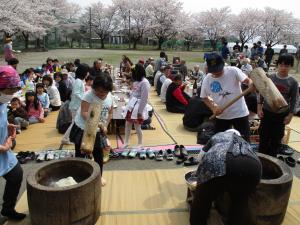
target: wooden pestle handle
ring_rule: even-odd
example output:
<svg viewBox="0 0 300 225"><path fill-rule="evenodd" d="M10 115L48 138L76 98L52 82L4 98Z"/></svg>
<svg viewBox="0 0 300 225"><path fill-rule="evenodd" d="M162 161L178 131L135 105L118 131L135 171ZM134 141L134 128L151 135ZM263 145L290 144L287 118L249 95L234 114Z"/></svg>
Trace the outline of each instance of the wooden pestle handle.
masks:
<svg viewBox="0 0 300 225"><path fill-rule="evenodd" d="M222 111L223 111L229 107L237 101L242 97L248 94L254 90L254 86L250 86L245 90L241 93L241 94L237 96L233 99L227 103L223 106ZM213 119L217 116L214 114L208 118L211 120Z"/></svg>

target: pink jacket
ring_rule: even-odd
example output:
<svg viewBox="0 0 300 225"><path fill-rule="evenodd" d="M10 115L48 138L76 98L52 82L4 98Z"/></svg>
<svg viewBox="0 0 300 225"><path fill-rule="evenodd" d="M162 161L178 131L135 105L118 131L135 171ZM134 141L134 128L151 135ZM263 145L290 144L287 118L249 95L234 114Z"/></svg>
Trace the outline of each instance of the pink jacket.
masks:
<svg viewBox="0 0 300 225"><path fill-rule="evenodd" d="M28 117L28 118L33 117L43 119L44 117L44 111L40 102L39 101L39 105L38 110L35 109L33 103L32 103L29 105L27 113Z"/></svg>

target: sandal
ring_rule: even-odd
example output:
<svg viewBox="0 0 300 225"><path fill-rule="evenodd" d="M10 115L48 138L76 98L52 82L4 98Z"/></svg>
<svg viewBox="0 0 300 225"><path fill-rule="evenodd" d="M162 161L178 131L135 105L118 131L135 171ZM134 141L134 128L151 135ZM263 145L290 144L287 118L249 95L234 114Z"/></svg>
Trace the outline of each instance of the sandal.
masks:
<svg viewBox="0 0 300 225"><path fill-rule="evenodd" d="M172 161L174 158L174 157L173 153L171 149L167 149L166 154L166 158L168 161Z"/></svg>
<svg viewBox="0 0 300 225"><path fill-rule="evenodd" d="M196 160L197 159L193 157L189 157L184 163L184 166L193 166L198 164L199 162L200 161Z"/></svg>

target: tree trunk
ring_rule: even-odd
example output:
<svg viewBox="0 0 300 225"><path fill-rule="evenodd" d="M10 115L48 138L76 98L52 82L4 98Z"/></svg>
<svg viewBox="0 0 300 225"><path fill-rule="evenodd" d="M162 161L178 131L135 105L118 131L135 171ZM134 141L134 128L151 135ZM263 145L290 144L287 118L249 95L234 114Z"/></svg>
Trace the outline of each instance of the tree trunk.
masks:
<svg viewBox="0 0 300 225"><path fill-rule="evenodd" d="M213 51L216 51L216 40L210 40L211 47Z"/></svg>
<svg viewBox="0 0 300 225"><path fill-rule="evenodd" d="M41 48L40 38L37 38L36 41L36 48Z"/></svg>
<svg viewBox="0 0 300 225"><path fill-rule="evenodd" d="M158 50L161 50L163 42L164 42L164 38L160 37L158 40Z"/></svg>
<svg viewBox="0 0 300 225"><path fill-rule="evenodd" d="M243 42L241 42L241 52L243 52L244 47L245 43Z"/></svg>
<svg viewBox="0 0 300 225"><path fill-rule="evenodd" d="M135 49L137 49L137 45L138 41L139 40L135 39L133 41L133 49L137 50Z"/></svg>
<svg viewBox="0 0 300 225"><path fill-rule="evenodd" d="M101 49L104 49L105 47L104 42L104 38L101 38Z"/></svg>
<svg viewBox="0 0 300 225"><path fill-rule="evenodd" d="M28 49L29 45L29 34L27 34L23 32L22 31L23 38L24 36L25 49Z"/></svg>
<svg viewBox="0 0 300 225"><path fill-rule="evenodd" d="M74 40L72 37L71 42L71 48L73 48L73 44Z"/></svg>

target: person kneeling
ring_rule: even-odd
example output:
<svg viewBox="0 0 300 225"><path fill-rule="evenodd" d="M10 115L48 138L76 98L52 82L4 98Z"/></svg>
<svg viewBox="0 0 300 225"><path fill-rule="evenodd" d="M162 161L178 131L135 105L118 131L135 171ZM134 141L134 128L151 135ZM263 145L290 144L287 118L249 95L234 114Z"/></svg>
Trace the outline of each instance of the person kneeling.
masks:
<svg viewBox="0 0 300 225"><path fill-rule="evenodd" d="M193 132L197 132L199 128L204 121L206 117L208 117L212 115L212 111L208 108L200 97L201 88L199 88L198 87L196 96L194 96L190 99L183 117L183 124L185 128L186 129Z"/></svg>
<svg viewBox="0 0 300 225"><path fill-rule="evenodd" d="M169 86L166 93L166 105L167 111L175 113L184 113L188 104L188 102L190 98L187 94L184 93L185 85L182 85L182 76L179 74L177 74L174 78L172 83Z"/></svg>
<svg viewBox="0 0 300 225"><path fill-rule="evenodd" d="M231 201L231 205L229 209L228 224L233 225L244 225L249 219L248 201L250 194L254 192L261 179L262 171L262 166L258 157L251 148L249 143L242 138L237 130L230 129L225 132L220 132L214 135L203 149L203 153L199 155L200 161L197 171L197 185L191 207L190 216L190 225L207 225L207 222L212 204L215 200L226 192L229 194Z"/></svg>

